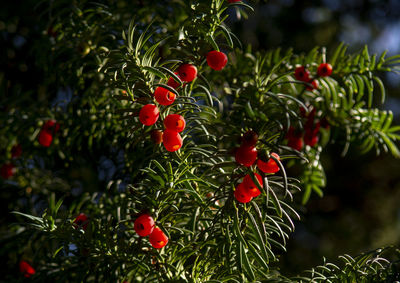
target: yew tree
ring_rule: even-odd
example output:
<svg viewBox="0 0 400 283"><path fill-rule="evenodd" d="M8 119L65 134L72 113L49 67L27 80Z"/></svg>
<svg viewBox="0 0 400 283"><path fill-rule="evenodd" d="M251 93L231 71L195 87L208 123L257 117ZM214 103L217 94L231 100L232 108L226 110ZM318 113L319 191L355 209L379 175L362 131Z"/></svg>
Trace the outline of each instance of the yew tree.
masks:
<svg viewBox="0 0 400 283"><path fill-rule="evenodd" d="M393 113L382 108L386 93L381 77L384 72L399 72L400 55L370 54L367 46L358 52L350 54L343 42L334 50L318 47L300 55L290 49L256 50L236 36L225 22L228 17L243 18L258 13L252 7L252 1L203 0L135 1L111 0L79 1L55 0L37 2L32 11L38 15L37 38L29 48L44 79L39 86L14 85L1 78L1 185L13 223L8 223L8 231L2 235L2 254L7 257L5 281L65 282L394 282L400 279L400 251L396 246L377 247L360 255L343 255L333 263L325 262L298 275L281 273L279 260L300 218L300 210L314 194L322 198L326 181L321 155L329 144L339 144L345 156L350 147L364 153L371 151L400 157L396 143L400 138L400 126L392 125Z"/></svg>

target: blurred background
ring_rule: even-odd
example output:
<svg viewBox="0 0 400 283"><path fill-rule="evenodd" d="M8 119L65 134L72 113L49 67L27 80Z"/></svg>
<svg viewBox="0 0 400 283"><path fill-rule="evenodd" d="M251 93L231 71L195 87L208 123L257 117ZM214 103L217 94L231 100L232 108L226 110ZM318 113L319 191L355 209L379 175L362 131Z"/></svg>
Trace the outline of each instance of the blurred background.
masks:
<svg viewBox="0 0 400 283"><path fill-rule="evenodd" d="M302 221L296 223L296 230L292 236L287 247L288 253L282 254L279 266L285 274L294 275L300 271L322 263L323 255L330 261L335 261L338 255L345 253L355 255L387 244L400 244L400 162L388 155L377 157L372 153L362 156L353 148L344 158L340 157L342 147L333 145L323 154L323 163L325 167L328 183L324 198L319 198L314 194L305 208L301 209ZM285 49L291 47L297 52L307 52L315 46L326 46L329 54L342 41L350 45L349 51L357 51L367 44L372 54L388 50L389 55L400 54L400 0L318 0L312 1L290 0L271 0L258 3L245 1L255 7L255 13L249 13L247 18L239 20L235 9L228 10L231 16L227 23L243 43L250 43L254 50L259 49L266 50L278 47ZM43 75L50 70L43 70L40 61L45 59L47 50L43 49L42 58L36 57L38 45L36 40L51 37L52 30L46 30L46 21L42 24L37 22L39 17L32 8L36 1L8 1L0 11L0 98L30 92L40 99L42 81L49 79ZM388 89L388 97L383 109L390 109L394 112L396 123L400 125L400 75L390 74L383 77ZM4 205L1 209L1 224L10 223L8 211L13 209ZM1 199L11 199L21 197L15 193L1 189ZM96 175L86 174L92 176L87 185L96 183ZM56 100L57 94L56 90L48 90ZM4 111L8 106L1 102L0 110ZM87 168L91 172L102 168Z"/></svg>

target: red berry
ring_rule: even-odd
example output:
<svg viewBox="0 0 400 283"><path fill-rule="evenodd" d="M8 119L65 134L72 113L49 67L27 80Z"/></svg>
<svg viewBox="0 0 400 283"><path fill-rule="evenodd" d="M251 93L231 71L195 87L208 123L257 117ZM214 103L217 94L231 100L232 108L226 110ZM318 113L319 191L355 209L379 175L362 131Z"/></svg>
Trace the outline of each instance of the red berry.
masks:
<svg viewBox="0 0 400 283"><path fill-rule="evenodd" d="M317 135L316 134L314 135L311 133L307 134L307 132L304 137L304 142L305 144L311 146L309 147L313 147L317 144L319 139Z"/></svg>
<svg viewBox="0 0 400 283"><path fill-rule="evenodd" d="M184 130L186 123L184 117L178 114L169 114L164 120L164 124L166 128L166 129L171 130L177 132L181 132Z"/></svg>
<svg viewBox="0 0 400 283"><path fill-rule="evenodd" d="M258 140L258 134L254 131L250 130L245 133L242 138L242 145L249 146L255 146Z"/></svg>
<svg viewBox="0 0 400 283"><path fill-rule="evenodd" d="M160 130L152 130L150 134L150 137L152 141L156 144L161 144L163 140L163 132Z"/></svg>
<svg viewBox="0 0 400 283"><path fill-rule="evenodd" d="M178 74L180 77L182 81L189 82L193 81L197 76L197 70L196 66L189 64L182 64L177 70Z"/></svg>
<svg viewBox="0 0 400 283"><path fill-rule="evenodd" d="M11 154L12 158L17 158L21 156L22 152L22 146L19 144L15 145L14 145L11 150Z"/></svg>
<svg viewBox="0 0 400 283"><path fill-rule="evenodd" d="M163 134L163 144L167 151L173 152L178 150L182 147L183 141L181 137L178 132L167 129L166 129Z"/></svg>
<svg viewBox="0 0 400 283"><path fill-rule="evenodd" d="M256 197L261 194L261 192L253 181L250 175L248 173L243 179L243 183L242 181L243 186L247 193L249 195L252 197ZM263 180L261 176L258 174L256 173L254 174L259 183L260 187L264 186L263 185Z"/></svg>
<svg viewBox="0 0 400 283"><path fill-rule="evenodd" d="M296 68L294 74L295 78L300 81L304 81L306 82L310 80L310 72L307 70L306 70L304 66L300 66Z"/></svg>
<svg viewBox="0 0 400 283"><path fill-rule="evenodd" d="M175 93L172 92L162 87L157 87L154 93L155 98L158 103L162 105L167 106L171 104L175 101L176 97Z"/></svg>
<svg viewBox="0 0 400 283"><path fill-rule="evenodd" d="M147 214L142 214L135 220L134 224L134 228L137 234L138 234L143 237L147 236L151 234L155 226L155 223L152 217Z"/></svg>
<svg viewBox="0 0 400 283"><path fill-rule="evenodd" d="M88 218L84 213L80 213L75 219L73 223L75 229L82 227L83 230L86 230L89 223L89 219Z"/></svg>
<svg viewBox="0 0 400 283"><path fill-rule="evenodd" d="M139 119L142 124L148 126L152 125L156 123L159 117L159 110L156 105L152 104L147 104L142 107L139 113Z"/></svg>
<svg viewBox="0 0 400 283"><path fill-rule="evenodd" d="M53 139L53 135L52 134L49 130L42 129L39 134L39 138L38 138L40 145L41 145L45 147L49 147L51 144Z"/></svg>
<svg viewBox="0 0 400 283"><path fill-rule="evenodd" d="M248 167L250 166L256 161L257 157L257 150L256 148L252 146L247 146L243 145L236 149L235 158L236 162L237 162L242 165Z"/></svg>
<svg viewBox="0 0 400 283"><path fill-rule="evenodd" d="M13 164L9 163L5 164L4 163L0 169L0 173L2 178L4 179L8 179L13 176L15 172L15 168Z"/></svg>
<svg viewBox="0 0 400 283"><path fill-rule="evenodd" d="M159 227L155 227L149 237L149 240L151 244L154 248L159 249L165 246L168 242L168 238L164 233Z"/></svg>
<svg viewBox="0 0 400 283"><path fill-rule="evenodd" d="M327 63L321 63L318 68L317 71L317 75L321 77L323 77L330 76L332 73L332 68L331 64Z"/></svg>
<svg viewBox="0 0 400 283"><path fill-rule="evenodd" d="M214 50L207 53L207 64L214 70L218 70L216 71L222 70L225 66L227 64L228 60L227 56L223 52L219 52L219 51Z"/></svg>
<svg viewBox="0 0 400 283"><path fill-rule="evenodd" d="M307 85L306 89L309 91L311 91L315 89L318 89L319 88L319 84L317 80L313 79L312 79L307 82L312 85L310 86L311 85Z"/></svg>
<svg viewBox="0 0 400 283"><path fill-rule="evenodd" d="M270 158L267 162L261 161L263 160L258 159L257 164L257 166L262 172L267 173L275 173L279 171L280 169L278 165L274 159ZM280 159L279 155L275 153L271 153L271 155L275 157L276 159L280 160Z"/></svg>
<svg viewBox="0 0 400 283"><path fill-rule="evenodd" d="M56 122L56 120L48 120L48 122L47 120L43 126L42 125L42 130L45 130L51 133L55 133L58 132L58 131L60 127L59 123Z"/></svg>
<svg viewBox="0 0 400 283"><path fill-rule="evenodd" d="M250 196L246 190L243 185L243 183L239 183L236 187L236 188L234 192L234 196L238 202L243 203L247 203L251 201L254 198Z"/></svg>
<svg viewBox="0 0 400 283"><path fill-rule="evenodd" d="M19 264L19 270L24 276L24 277L28 278L35 274L36 272L34 268L27 262L23 260L21 260Z"/></svg>
<svg viewBox="0 0 400 283"><path fill-rule="evenodd" d="M302 133L298 132L297 133L293 127L290 127L288 132L285 138L288 139L288 146L298 151L300 151L303 147L303 138Z"/></svg>
<svg viewBox="0 0 400 283"><path fill-rule="evenodd" d="M179 87L181 84L178 82L172 77L170 77L167 83L168 86L170 86L175 89ZM179 77L178 73L176 71L175 74Z"/></svg>

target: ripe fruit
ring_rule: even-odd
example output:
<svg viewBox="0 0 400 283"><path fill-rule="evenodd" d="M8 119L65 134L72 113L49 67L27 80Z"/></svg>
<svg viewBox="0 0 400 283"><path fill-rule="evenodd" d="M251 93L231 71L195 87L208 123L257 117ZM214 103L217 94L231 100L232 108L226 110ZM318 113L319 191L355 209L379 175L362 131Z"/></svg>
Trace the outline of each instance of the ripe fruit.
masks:
<svg viewBox="0 0 400 283"><path fill-rule="evenodd" d="M156 123L159 117L159 110L156 105L152 104L148 104L143 106L139 113L139 119L142 124L148 126L152 125Z"/></svg>
<svg viewBox="0 0 400 283"><path fill-rule="evenodd" d="M239 183L236 187L235 191L234 192L234 196L238 202L242 203L246 203L250 202L253 198L247 192L243 185L243 183Z"/></svg>
<svg viewBox="0 0 400 283"><path fill-rule="evenodd" d="M24 277L28 278L35 274L36 272L34 268L27 262L23 260L21 260L19 264L19 270L24 276Z"/></svg>
<svg viewBox="0 0 400 283"><path fill-rule="evenodd" d="M243 186L247 193L249 195L252 197L256 197L261 194L261 192L253 181L250 175L248 173L243 179L243 183L242 181ZM258 174L256 173L254 174L259 183L260 187L264 186L263 185L263 180L261 176Z"/></svg>
<svg viewBox="0 0 400 283"><path fill-rule="evenodd" d="M297 133L293 127L290 127L288 132L286 136L286 139L288 139L288 146L298 151L300 151L303 147L303 140L302 133L298 132Z"/></svg>
<svg viewBox="0 0 400 283"><path fill-rule="evenodd" d="M177 70L178 74L182 81L189 82L193 81L197 76L197 70L196 66L189 64L182 64Z"/></svg>
<svg viewBox="0 0 400 283"><path fill-rule="evenodd" d="M218 71L223 69L227 63L228 59L226 55L222 52L221 52L214 50L207 53L207 63L213 70L217 70Z"/></svg>
<svg viewBox="0 0 400 283"><path fill-rule="evenodd" d="M45 147L49 147L51 144L53 139L53 135L49 131L42 129L39 134L39 140L38 138L40 145L41 145Z"/></svg>
<svg viewBox="0 0 400 283"><path fill-rule="evenodd" d="M146 214L142 214L135 220L134 224L134 228L137 234L138 234L143 237L147 236L151 234L155 226L155 223L153 219L150 215Z"/></svg>
<svg viewBox="0 0 400 283"><path fill-rule="evenodd" d="M75 229L82 227L83 230L86 230L89 223L88 217L83 213L80 213L75 219L73 223Z"/></svg>
<svg viewBox="0 0 400 283"><path fill-rule="evenodd" d="M270 158L267 162L261 161L263 160L258 159L257 164L257 166L262 172L267 173L275 173L279 171L280 169L278 165L274 159ZM271 153L271 155L275 157L276 159L280 160L280 159L279 155L275 153Z"/></svg>
<svg viewBox="0 0 400 283"><path fill-rule="evenodd" d="M175 89L179 87L181 84L178 82L172 77L170 77L167 83L168 86L170 86ZM177 72L174 73L180 78Z"/></svg>
<svg viewBox="0 0 400 283"><path fill-rule="evenodd" d="M149 240L151 244L154 248L159 249L165 246L168 242L168 238L164 233L159 227L155 227L149 237Z"/></svg>
<svg viewBox="0 0 400 283"><path fill-rule="evenodd" d="M310 80L310 72L307 70L306 70L304 66L300 66L295 69L294 75L297 80L307 82Z"/></svg>
<svg viewBox="0 0 400 283"><path fill-rule="evenodd" d="M162 105L167 106L171 104L175 101L176 97L175 93L172 92L162 87L157 87L154 93L155 98L158 103Z"/></svg>
<svg viewBox="0 0 400 283"><path fill-rule="evenodd" d="M180 149L183 143L183 141L181 137L178 132L167 129L166 129L163 134L163 143L166 150L172 152L176 151Z"/></svg>
<svg viewBox="0 0 400 283"><path fill-rule="evenodd" d="M250 166L256 161L257 157L257 150L254 146L250 146L242 145L240 147L236 149L235 158L236 162L237 162L242 165L248 167Z"/></svg>
<svg viewBox="0 0 400 283"><path fill-rule="evenodd" d="M310 86L311 85L307 85L306 89L309 91L311 91L315 89L318 89L319 87L318 81L317 80L313 80L313 79L307 82L312 85Z"/></svg>
<svg viewBox="0 0 400 283"><path fill-rule="evenodd" d="M242 145L249 146L255 146L258 140L258 134L254 131L250 130L245 133L242 138Z"/></svg>
<svg viewBox="0 0 400 283"><path fill-rule="evenodd" d="M42 129L45 130L46 130L53 133L57 133L60 127L60 124L55 121L57 120L49 120L43 125Z"/></svg>
<svg viewBox="0 0 400 283"><path fill-rule="evenodd" d="M186 123L185 124L185 120L182 115L176 114L169 114L164 120L164 124L167 129L170 130L177 132L181 132L184 130Z"/></svg>
<svg viewBox="0 0 400 283"><path fill-rule="evenodd" d="M19 144L15 145L14 145L11 150L11 154L12 158L17 158L21 156L22 152L22 146Z"/></svg>
<svg viewBox="0 0 400 283"><path fill-rule="evenodd" d="M156 144L161 144L163 140L163 132L160 130L152 130L150 134L150 137L152 141Z"/></svg>
<svg viewBox="0 0 400 283"><path fill-rule="evenodd" d="M5 164L4 163L0 169L0 173L2 178L4 179L8 179L13 176L15 172L15 168L13 164L9 163Z"/></svg>
<svg viewBox="0 0 400 283"><path fill-rule="evenodd" d="M316 134L314 135L311 133L307 133L307 131L304 137L304 142L305 144L310 146L313 147L317 144L319 139L317 135Z"/></svg>
<svg viewBox="0 0 400 283"><path fill-rule="evenodd" d="M321 77L323 77L330 76L332 73L332 68L331 64L327 63L321 63L317 69L317 75Z"/></svg>

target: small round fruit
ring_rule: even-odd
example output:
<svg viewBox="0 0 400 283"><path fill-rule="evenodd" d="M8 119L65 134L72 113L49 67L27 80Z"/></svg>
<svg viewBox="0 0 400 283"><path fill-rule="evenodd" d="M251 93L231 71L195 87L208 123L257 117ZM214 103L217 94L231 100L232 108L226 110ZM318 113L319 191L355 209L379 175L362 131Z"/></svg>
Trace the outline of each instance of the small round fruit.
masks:
<svg viewBox="0 0 400 283"><path fill-rule="evenodd" d="M319 84L317 80L313 79L311 79L311 80L307 82L312 85L310 86L311 85L307 85L306 89L309 91L314 91L312 90L317 89L319 88Z"/></svg>
<svg viewBox="0 0 400 283"><path fill-rule="evenodd" d="M177 132L181 132L184 130L186 123L184 117L178 114L169 114L164 120L164 124L166 128L166 129L171 130Z"/></svg>
<svg viewBox="0 0 400 283"><path fill-rule="evenodd" d="M182 81L189 82L193 81L197 76L197 70L196 66L189 64L182 64L177 70L178 74Z"/></svg>
<svg viewBox="0 0 400 283"><path fill-rule="evenodd" d="M241 203L247 203L251 201L254 198L250 196L245 189L242 183L239 183L236 187L234 192L234 196L237 201Z"/></svg>
<svg viewBox="0 0 400 283"><path fill-rule="evenodd" d="M163 140L163 132L160 130L152 130L150 134L150 137L152 141L156 144L161 144Z"/></svg>
<svg viewBox="0 0 400 283"><path fill-rule="evenodd" d="M182 146L183 142L182 138L178 132L167 129L166 129L163 134L163 144L167 151L173 152L179 150Z"/></svg>
<svg viewBox="0 0 400 283"><path fill-rule="evenodd" d="M300 81L304 81L306 82L310 80L310 72L307 70L306 70L304 66L300 66L296 68L294 74L295 78Z"/></svg>
<svg viewBox="0 0 400 283"><path fill-rule="evenodd" d="M15 168L13 164L11 163L6 163L5 165L4 163L0 169L0 174L3 179L7 179L11 178L14 174L15 172Z"/></svg>
<svg viewBox="0 0 400 283"><path fill-rule="evenodd" d="M134 224L134 228L137 234L138 234L143 237L150 235L152 233L155 226L155 223L153 219L150 215L146 214L142 214L135 220Z"/></svg>
<svg viewBox="0 0 400 283"><path fill-rule="evenodd" d="M75 219L73 223L75 228L83 227L81 228L84 230L86 230L89 223L89 219L88 218L84 213L80 213Z"/></svg>
<svg viewBox="0 0 400 283"><path fill-rule="evenodd" d="M155 227L149 237L149 241L152 246L157 249L163 248L168 242L168 238L164 233L159 227Z"/></svg>
<svg viewBox="0 0 400 283"><path fill-rule="evenodd" d="M55 121L57 120L50 120L46 121L44 125L43 124L42 129L48 131L52 133L57 133L60 127L60 124Z"/></svg>
<svg viewBox="0 0 400 283"><path fill-rule="evenodd" d="M332 68L331 64L327 63L321 63L317 69L317 75L321 77L326 77L331 75L332 73Z"/></svg>
<svg viewBox="0 0 400 283"><path fill-rule="evenodd" d="M35 274L36 272L34 268L27 262L23 260L21 260L19 264L19 270L24 276L24 277L28 278Z"/></svg>
<svg viewBox="0 0 400 283"><path fill-rule="evenodd" d="M249 146L255 146L258 140L258 135L255 131L249 130L243 135L242 140L242 145Z"/></svg>
<svg viewBox="0 0 400 283"><path fill-rule="evenodd" d="M176 97L175 93L172 92L162 87L157 87L154 93L155 98L158 103L162 105L166 106L170 105L175 101Z"/></svg>
<svg viewBox="0 0 400 283"><path fill-rule="evenodd" d="M226 65L228 61L228 59L225 53L214 50L209 52L208 53L206 59L207 59L207 63L210 67L211 68L218 71L223 69Z"/></svg>
<svg viewBox="0 0 400 283"><path fill-rule="evenodd" d="M17 158L21 156L22 152L22 146L19 144L15 145L14 145L11 150L11 154L12 158Z"/></svg>
<svg viewBox="0 0 400 283"><path fill-rule="evenodd" d="M168 86L170 86L175 89L179 87L181 84L172 77L170 77L167 83ZM175 74L179 77L178 73L176 71Z"/></svg>
<svg viewBox="0 0 400 283"><path fill-rule="evenodd" d="M278 165L274 159L270 158L267 162L261 161L263 160L258 159L257 164L257 166L262 172L267 173L275 173L279 171L280 169ZM275 157L276 159L280 160L280 159L279 155L275 153L271 153L271 155Z"/></svg>
<svg viewBox="0 0 400 283"><path fill-rule="evenodd" d="M253 146L249 146L241 145L240 147L236 149L235 156L235 160L240 164L247 167L251 166L256 160L257 158L257 149Z"/></svg>
<svg viewBox="0 0 400 283"><path fill-rule="evenodd" d="M243 186L247 193L249 195L252 197L256 197L261 194L261 192L253 181L250 175L248 173L243 179L243 183L242 181ZM263 182L262 177L258 174L256 173L254 174L259 183L260 187L264 186L263 185Z"/></svg>
<svg viewBox="0 0 400 283"><path fill-rule="evenodd" d="M152 125L156 123L159 117L159 110L156 105L152 104L147 104L142 107L139 113L139 119L142 124L148 126Z"/></svg>
<svg viewBox="0 0 400 283"><path fill-rule="evenodd" d="M52 132L48 130L44 129L42 129L39 134L38 140L39 140L40 145L44 146L45 147L49 147L51 145L53 138Z"/></svg>

